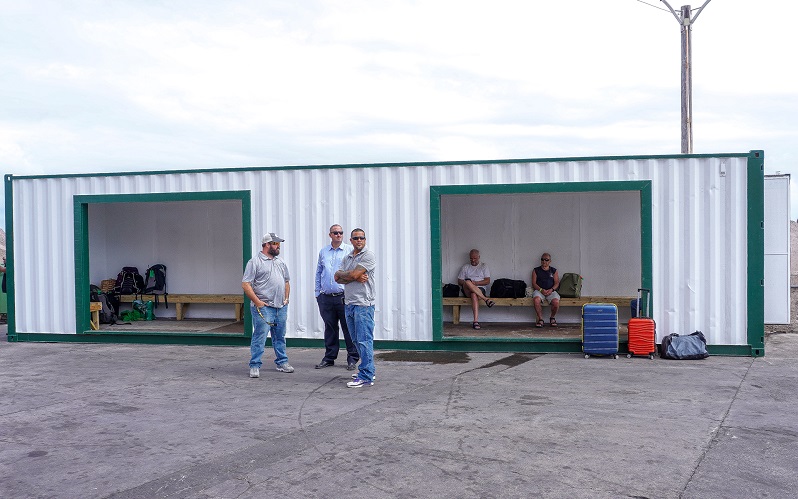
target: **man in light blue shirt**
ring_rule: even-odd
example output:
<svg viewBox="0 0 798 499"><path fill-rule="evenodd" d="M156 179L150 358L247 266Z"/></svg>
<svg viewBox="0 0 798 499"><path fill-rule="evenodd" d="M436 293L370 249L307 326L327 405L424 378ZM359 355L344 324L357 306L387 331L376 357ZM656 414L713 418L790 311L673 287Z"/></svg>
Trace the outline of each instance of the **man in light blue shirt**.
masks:
<svg viewBox="0 0 798 499"><path fill-rule="evenodd" d="M334 365L339 352L339 322L342 329L347 350L347 370L354 370L359 360L358 351L350 335L345 316L344 293L344 286L335 282L334 275L339 268L344 257L352 251L353 247L343 242L343 228L337 224L330 227L329 235L331 239L331 243L323 247L319 253L315 277L315 294L320 313L324 323L325 355L319 364L314 367L320 369Z"/></svg>

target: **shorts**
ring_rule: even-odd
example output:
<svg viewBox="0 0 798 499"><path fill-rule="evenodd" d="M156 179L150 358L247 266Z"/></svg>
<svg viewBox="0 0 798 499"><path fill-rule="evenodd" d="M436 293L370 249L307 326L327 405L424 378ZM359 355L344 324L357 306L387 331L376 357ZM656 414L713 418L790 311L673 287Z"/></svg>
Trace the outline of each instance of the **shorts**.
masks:
<svg viewBox="0 0 798 499"><path fill-rule="evenodd" d="M555 299L559 300L560 296L557 291L553 291L548 297L544 296L539 290L535 290L532 294L533 300L536 296L541 298L541 302L545 304L551 304L551 301Z"/></svg>

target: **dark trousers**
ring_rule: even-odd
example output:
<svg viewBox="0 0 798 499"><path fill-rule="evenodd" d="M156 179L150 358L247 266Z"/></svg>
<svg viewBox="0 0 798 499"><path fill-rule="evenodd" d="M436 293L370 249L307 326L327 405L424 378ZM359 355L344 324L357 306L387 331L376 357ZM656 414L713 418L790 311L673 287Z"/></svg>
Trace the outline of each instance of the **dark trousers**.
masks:
<svg viewBox="0 0 798 499"><path fill-rule="evenodd" d="M359 362L359 355L356 346L353 342L346 323L344 299L343 294L339 296L332 296L321 294L317 297L318 307L325 326L324 336L325 346L325 355L323 360L330 362L334 362L337 358L339 351L339 322L342 329L347 351L347 360L348 364L353 364Z"/></svg>

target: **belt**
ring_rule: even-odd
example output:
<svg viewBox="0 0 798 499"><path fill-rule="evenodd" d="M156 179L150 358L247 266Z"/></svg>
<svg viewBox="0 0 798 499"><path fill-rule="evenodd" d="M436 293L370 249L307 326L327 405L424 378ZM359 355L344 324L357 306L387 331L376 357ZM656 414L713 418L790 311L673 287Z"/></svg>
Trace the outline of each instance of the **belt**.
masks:
<svg viewBox="0 0 798 499"><path fill-rule="evenodd" d="M341 296L345 293L342 292L338 292L340 293L321 293L326 296L336 297Z"/></svg>

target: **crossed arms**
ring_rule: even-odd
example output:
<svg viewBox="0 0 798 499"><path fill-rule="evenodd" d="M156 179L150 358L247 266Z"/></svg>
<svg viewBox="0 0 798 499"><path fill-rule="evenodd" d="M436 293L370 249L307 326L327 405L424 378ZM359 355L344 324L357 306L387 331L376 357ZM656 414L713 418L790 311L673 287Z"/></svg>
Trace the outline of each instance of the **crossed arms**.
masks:
<svg viewBox="0 0 798 499"><path fill-rule="evenodd" d="M340 284L348 284L356 281L359 282L364 283L368 281L368 274L366 269L362 265L357 265L355 269L348 271L338 270L334 276L335 281Z"/></svg>

